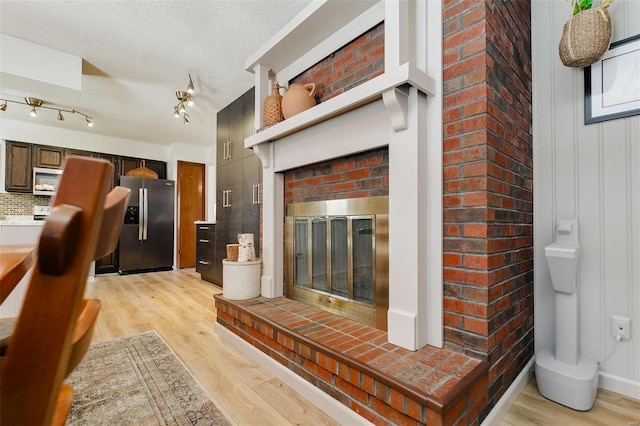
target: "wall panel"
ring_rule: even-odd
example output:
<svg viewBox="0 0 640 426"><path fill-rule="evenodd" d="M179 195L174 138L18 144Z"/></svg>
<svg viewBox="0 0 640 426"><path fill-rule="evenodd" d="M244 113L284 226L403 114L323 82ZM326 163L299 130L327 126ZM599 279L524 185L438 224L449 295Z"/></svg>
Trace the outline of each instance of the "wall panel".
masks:
<svg viewBox="0 0 640 426"><path fill-rule="evenodd" d="M535 237L536 345L537 349L553 345L553 316L548 312L553 306L553 294L543 248L553 242L555 222L566 218L577 217L579 222L581 249L579 273L581 352L600 360L614 350L615 342L610 333L612 314L632 317L632 339L618 344L610 359L601 365L601 370L627 384L616 390L640 397L640 263L640 127L640 116L584 126L584 70L564 67L559 59L557 47L563 26L570 14L570 5L561 0L534 0L532 4L533 66ZM617 0L609 9L613 20L615 41L640 33L640 2L632 0Z"/></svg>

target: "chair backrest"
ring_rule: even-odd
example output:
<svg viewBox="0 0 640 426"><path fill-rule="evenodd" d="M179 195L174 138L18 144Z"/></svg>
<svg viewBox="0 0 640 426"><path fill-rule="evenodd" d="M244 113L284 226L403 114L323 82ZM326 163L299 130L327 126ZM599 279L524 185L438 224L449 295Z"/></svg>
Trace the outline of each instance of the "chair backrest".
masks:
<svg viewBox="0 0 640 426"><path fill-rule="evenodd" d="M4 425L22 424L47 425L52 423L63 381L68 373L73 337L83 303L83 297L90 264L99 253L115 248L129 194L126 189L117 188L107 197L114 171L112 164L107 161L83 157L70 157L66 162L57 193L52 201L51 213L44 223L37 249L37 259L16 326L0 369L0 423ZM62 422L66 416L66 410L62 415ZM99 238L107 243L99 244Z"/></svg>

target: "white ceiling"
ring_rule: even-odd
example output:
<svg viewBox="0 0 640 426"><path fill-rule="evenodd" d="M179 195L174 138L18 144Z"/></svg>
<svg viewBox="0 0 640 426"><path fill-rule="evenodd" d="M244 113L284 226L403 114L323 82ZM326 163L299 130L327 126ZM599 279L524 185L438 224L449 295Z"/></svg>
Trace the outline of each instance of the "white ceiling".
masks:
<svg viewBox="0 0 640 426"><path fill-rule="evenodd" d="M31 122L104 135L165 145L177 142L204 146L214 144L216 113L254 85L253 74L244 70L244 61L312 0L265 0L243 1L238 0L128 1L103 0L48 1L0 0L0 32L80 57L83 61L82 89L79 99L49 99L38 93L19 93L3 87L0 80L0 97L20 101L26 96L42 98L48 106L76 109L93 117L96 126L87 129L82 117L66 114L63 122L56 121L56 111L42 111L37 118L28 117L29 107L10 103L2 118ZM194 107L189 107L190 124L185 125L173 116L173 108L177 103L175 91L187 89L188 73L192 76L196 90Z"/></svg>

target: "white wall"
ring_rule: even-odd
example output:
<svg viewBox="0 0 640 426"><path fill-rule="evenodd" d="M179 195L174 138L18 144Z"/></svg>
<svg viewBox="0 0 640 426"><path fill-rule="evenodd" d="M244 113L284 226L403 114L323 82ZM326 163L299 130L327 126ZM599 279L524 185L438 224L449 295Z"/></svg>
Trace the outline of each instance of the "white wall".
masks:
<svg viewBox="0 0 640 426"><path fill-rule="evenodd" d="M581 352L602 361L614 348L615 341L610 332L612 314L632 318L632 340L620 342L610 359L601 365L600 386L640 399L640 116L584 126L584 70L563 67L558 55L558 45L564 23L569 18L571 5L563 0L533 0L532 5L533 110L534 166L535 324L536 348L553 347L554 338L553 293L543 248L553 241L555 221L577 217L581 247L579 278ZM640 2L636 0L616 0L609 9L612 17L615 41L640 33Z"/></svg>

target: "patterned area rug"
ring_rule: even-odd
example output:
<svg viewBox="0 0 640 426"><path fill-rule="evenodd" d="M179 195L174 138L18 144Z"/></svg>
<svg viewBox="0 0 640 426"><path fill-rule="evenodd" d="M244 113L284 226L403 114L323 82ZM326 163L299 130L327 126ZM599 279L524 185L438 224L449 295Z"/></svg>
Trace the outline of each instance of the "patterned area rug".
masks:
<svg viewBox="0 0 640 426"><path fill-rule="evenodd" d="M80 364L65 382L74 387L73 402L66 425L231 425L193 378L179 359L155 331L143 333L93 344Z"/></svg>

